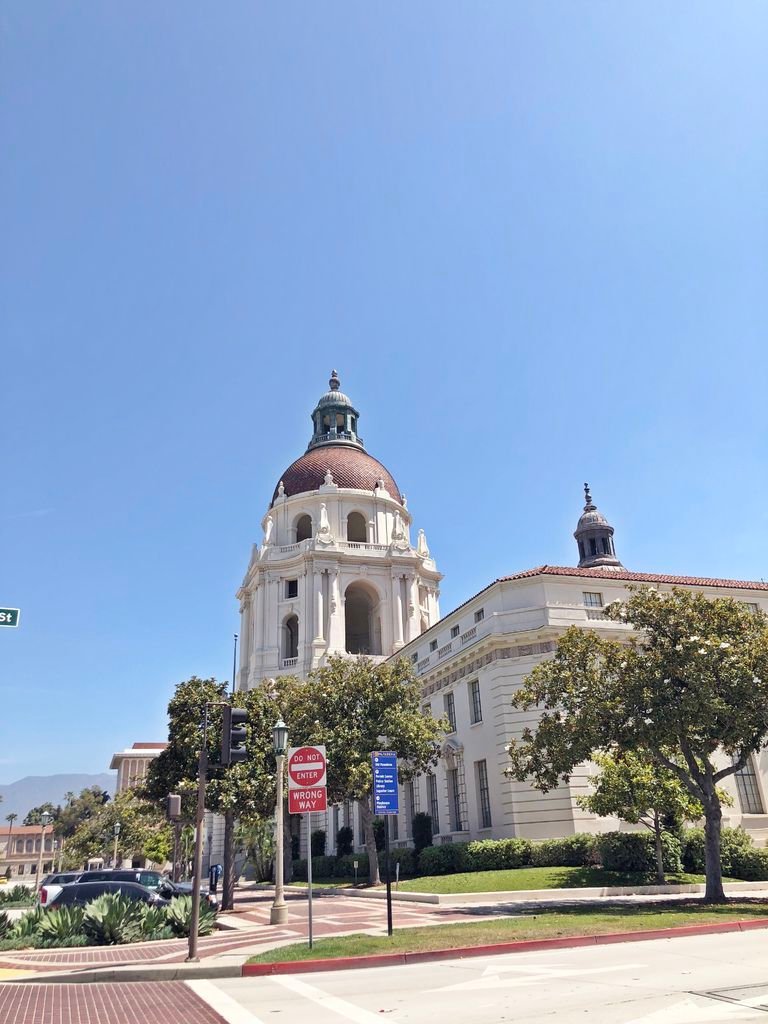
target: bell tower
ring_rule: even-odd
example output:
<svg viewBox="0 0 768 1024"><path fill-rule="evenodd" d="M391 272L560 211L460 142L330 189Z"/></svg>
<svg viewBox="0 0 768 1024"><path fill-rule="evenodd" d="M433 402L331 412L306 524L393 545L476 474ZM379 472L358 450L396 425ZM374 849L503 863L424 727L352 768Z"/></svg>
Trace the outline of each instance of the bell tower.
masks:
<svg viewBox="0 0 768 1024"><path fill-rule="evenodd" d="M620 570L624 568L616 555L613 540L614 529L593 502L588 483L584 483L585 505L574 535L577 542L579 554L578 568L600 568Z"/></svg>
<svg viewBox="0 0 768 1024"><path fill-rule="evenodd" d="M262 521L263 539L253 546L250 562L238 595L241 613L241 657L237 688L246 689L259 685L264 678L285 674L303 676L323 664L330 654L363 655L382 661L439 620L439 583L442 577L428 549L424 532L420 529L415 547L411 542L412 517L405 498L389 470L366 451L358 431L360 413L342 389L336 370L330 375L329 390L319 398L312 413L313 432L306 451L283 472Z"/></svg>

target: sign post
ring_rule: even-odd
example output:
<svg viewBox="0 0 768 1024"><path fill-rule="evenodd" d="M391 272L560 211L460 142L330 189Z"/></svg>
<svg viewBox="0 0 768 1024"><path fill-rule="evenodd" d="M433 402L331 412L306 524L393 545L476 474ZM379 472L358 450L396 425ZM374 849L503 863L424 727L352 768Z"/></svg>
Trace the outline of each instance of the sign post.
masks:
<svg viewBox="0 0 768 1024"><path fill-rule="evenodd" d="M307 814L307 834L308 928L309 949L313 948L313 919L311 817L312 812L327 811L327 766L325 745L289 748L288 755L288 782L289 814Z"/></svg>
<svg viewBox="0 0 768 1024"><path fill-rule="evenodd" d="M397 753L392 751L376 751L371 754L373 775L373 806L374 814L379 815L397 814L399 810L398 793ZM388 821L385 828L385 860L388 936L393 935L391 884L389 827Z"/></svg>
<svg viewBox="0 0 768 1024"><path fill-rule="evenodd" d="M0 608L0 627L18 627L19 623L20 609Z"/></svg>

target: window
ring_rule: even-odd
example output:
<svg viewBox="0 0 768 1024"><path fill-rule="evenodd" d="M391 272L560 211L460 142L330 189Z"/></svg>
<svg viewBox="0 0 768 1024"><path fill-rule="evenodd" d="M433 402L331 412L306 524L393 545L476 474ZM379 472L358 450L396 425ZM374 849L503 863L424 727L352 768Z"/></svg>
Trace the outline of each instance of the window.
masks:
<svg viewBox="0 0 768 1024"><path fill-rule="evenodd" d="M448 770L447 776L448 778L449 806L451 814L451 830L455 832L462 831L463 827L461 811L460 789L458 768Z"/></svg>
<svg viewBox="0 0 768 1024"><path fill-rule="evenodd" d="M596 538L589 538L590 553L592 556L597 554Z"/></svg>
<svg viewBox="0 0 768 1024"><path fill-rule="evenodd" d="M597 592L584 592L583 595L585 608L603 608L603 603L602 594Z"/></svg>
<svg viewBox="0 0 768 1024"><path fill-rule="evenodd" d="M474 623L478 623L484 619L484 610L485 609L481 608L474 613Z"/></svg>
<svg viewBox="0 0 768 1024"><path fill-rule="evenodd" d="M735 778L739 800L743 814L765 814L763 803L757 781L753 759L751 756L746 765L735 773Z"/></svg>
<svg viewBox="0 0 768 1024"><path fill-rule="evenodd" d="M444 695L444 710L449 723L449 731L455 733L456 729L455 701L453 691Z"/></svg>
<svg viewBox="0 0 768 1024"><path fill-rule="evenodd" d="M285 597L289 599L298 597L298 580L296 579L285 581Z"/></svg>
<svg viewBox="0 0 768 1024"><path fill-rule="evenodd" d="M25 849L27 853L33 853L33 839L27 839L25 845Z"/></svg>
<svg viewBox="0 0 768 1024"><path fill-rule="evenodd" d="M439 819L439 806L437 792L437 781L435 776L431 773L427 775L428 795L433 835L438 834L440 830Z"/></svg>
<svg viewBox="0 0 768 1024"><path fill-rule="evenodd" d="M482 714L480 688L479 681L476 680L471 682L469 687L470 691L470 714L472 725L482 721Z"/></svg>
<svg viewBox="0 0 768 1024"><path fill-rule="evenodd" d="M430 640L429 647L430 652L434 652L437 648L438 644L438 641L436 639L431 641Z"/></svg>
<svg viewBox="0 0 768 1024"><path fill-rule="evenodd" d="M450 635L452 639L459 635L460 629L459 625L454 625L456 626L451 627Z"/></svg>
<svg viewBox="0 0 768 1024"><path fill-rule="evenodd" d="M23 853L24 849L24 842L21 838L16 841L16 853Z"/></svg>
<svg viewBox="0 0 768 1024"><path fill-rule="evenodd" d="M418 660L418 652L414 652L411 656L410 660L412 664L416 664Z"/></svg>
<svg viewBox="0 0 768 1024"><path fill-rule="evenodd" d="M476 777L478 797L478 802L480 810L480 828L490 828L492 824L487 771L487 764L485 760L475 762Z"/></svg>
<svg viewBox="0 0 768 1024"><path fill-rule="evenodd" d="M406 835L412 835L412 824L415 813L415 789L413 780L409 780L405 785L405 801L406 823Z"/></svg>
<svg viewBox="0 0 768 1024"><path fill-rule="evenodd" d="M300 516L296 523L296 541L299 542L311 538L312 534L312 521L310 516L306 514Z"/></svg>

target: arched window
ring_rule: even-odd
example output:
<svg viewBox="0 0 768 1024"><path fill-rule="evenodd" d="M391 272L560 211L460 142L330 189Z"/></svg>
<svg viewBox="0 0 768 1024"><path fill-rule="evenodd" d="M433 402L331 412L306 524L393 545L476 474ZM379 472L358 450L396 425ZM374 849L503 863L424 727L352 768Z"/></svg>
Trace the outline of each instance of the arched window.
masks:
<svg viewBox="0 0 768 1024"><path fill-rule="evenodd" d="M347 519L347 540L355 542L367 542L367 526L365 518L360 512L351 512Z"/></svg>
<svg viewBox="0 0 768 1024"><path fill-rule="evenodd" d="M345 593L345 649L349 654L377 655L381 654L381 637L380 618L378 614L378 597L365 583L355 582L348 587Z"/></svg>
<svg viewBox="0 0 768 1024"><path fill-rule="evenodd" d="M26 839L26 848L25 852L32 853L34 848L33 839Z"/></svg>
<svg viewBox="0 0 768 1024"><path fill-rule="evenodd" d="M294 614L287 618L283 626L283 635L282 639L283 655L284 660L294 659L298 657L298 617Z"/></svg>
<svg viewBox="0 0 768 1024"><path fill-rule="evenodd" d="M299 542L311 538L312 534L312 518L307 514L300 516L296 523L296 541Z"/></svg>
<svg viewBox="0 0 768 1024"><path fill-rule="evenodd" d="M17 839L16 844L16 853L24 853L24 841L21 839Z"/></svg>

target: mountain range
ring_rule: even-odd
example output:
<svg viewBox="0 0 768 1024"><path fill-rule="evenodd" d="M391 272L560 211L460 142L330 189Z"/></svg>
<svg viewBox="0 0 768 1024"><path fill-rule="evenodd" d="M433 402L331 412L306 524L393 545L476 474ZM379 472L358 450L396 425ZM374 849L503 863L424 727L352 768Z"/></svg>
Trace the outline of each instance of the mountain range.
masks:
<svg viewBox="0 0 768 1024"><path fill-rule="evenodd" d="M101 773L99 774L60 774L45 776L28 776L7 785L0 785L0 829L8 814L15 813L19 816L14 825L21 824L27 813L33 808L47 802L51 802L56 806L65 802L64 796L68 791L78 795L82 789L97 786L113 795L116 779L116 773Z"/></svg>

